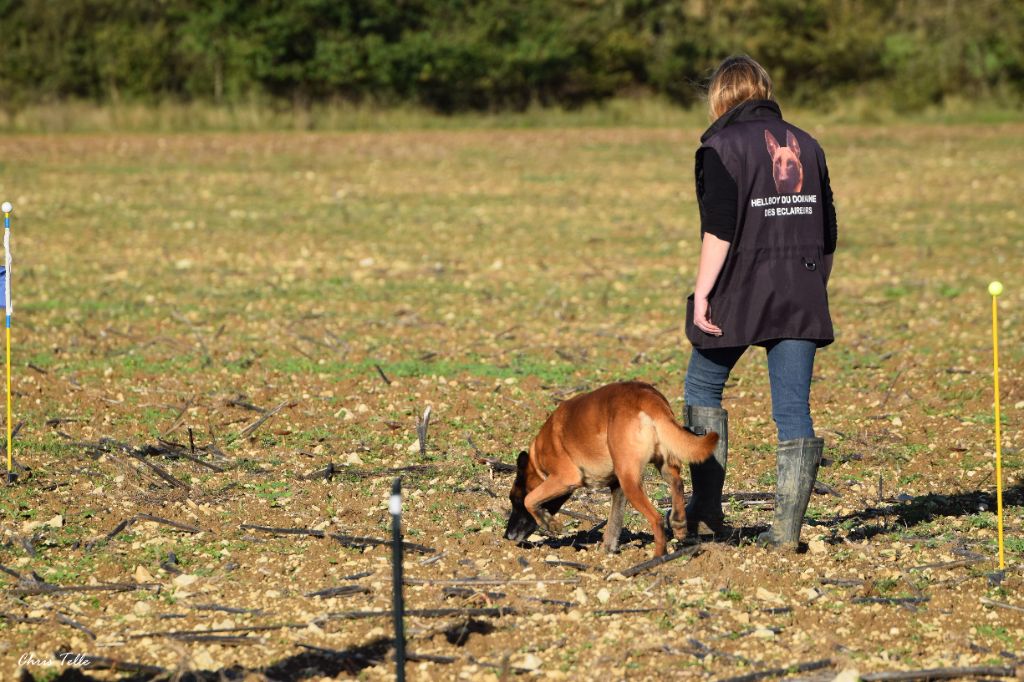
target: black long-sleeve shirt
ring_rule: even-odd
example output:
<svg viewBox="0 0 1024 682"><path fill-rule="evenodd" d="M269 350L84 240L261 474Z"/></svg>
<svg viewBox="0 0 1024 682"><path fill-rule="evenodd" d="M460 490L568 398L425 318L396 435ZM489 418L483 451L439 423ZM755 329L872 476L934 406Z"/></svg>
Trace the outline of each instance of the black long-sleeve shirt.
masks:
<svg viewBox="0 0 1024 682"><path fill-rule="evenodd" d="M712 149L703 149L697 160L698 190L701 197L701 234L708 232L725 241L731 242L734 238L737 221L738 189L737 183L729 173L717 153ZM835 253L837 241L837 220L827 167L824 168L823 187L824 233L825 254Z"/></svg>

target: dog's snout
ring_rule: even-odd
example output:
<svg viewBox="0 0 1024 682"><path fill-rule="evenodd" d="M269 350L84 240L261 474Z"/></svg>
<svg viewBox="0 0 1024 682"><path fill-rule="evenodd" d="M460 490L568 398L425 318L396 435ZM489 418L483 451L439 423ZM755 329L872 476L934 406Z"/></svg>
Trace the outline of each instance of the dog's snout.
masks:
<svg viewBox="0 0 1024 682"><path fill-rule="evenodd" d="M514 507L508 521L504 535L505 539L511 540L518 543L524 542L534 531L538 527L535 519L523 508L518 508Z"/></svg>

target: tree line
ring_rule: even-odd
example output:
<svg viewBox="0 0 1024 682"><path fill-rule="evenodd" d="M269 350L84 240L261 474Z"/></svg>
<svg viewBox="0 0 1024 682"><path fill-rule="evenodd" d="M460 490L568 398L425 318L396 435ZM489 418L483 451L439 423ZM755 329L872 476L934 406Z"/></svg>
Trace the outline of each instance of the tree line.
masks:
<svg viewBox="0 0 1024 682"><path fill-rule="evenodd" d="M867 95L898 109L916 109L955 96L1016 105L1024 91L1024 2L995 0L481 0L0 0L0 105L11 116L27 105L76 99L99 103L201 101L227 106L255 97L298 108L325 101L369 102L385 106L410 102L440 112L518 110L532 105L574 107L626 93L658 93L687 106L700 96L700 85L721 57L745 51L766 64L787 101L822 107L851 95Z"/></svg>

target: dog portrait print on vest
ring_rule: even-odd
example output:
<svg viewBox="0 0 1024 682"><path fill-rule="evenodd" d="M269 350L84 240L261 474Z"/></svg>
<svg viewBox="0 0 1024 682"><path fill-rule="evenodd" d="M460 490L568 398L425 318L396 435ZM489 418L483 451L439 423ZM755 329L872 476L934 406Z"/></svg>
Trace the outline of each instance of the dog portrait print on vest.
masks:
<svg viewBox="0 0 1024 682"><path fill-rule="evenodd" d="M803 167L800 160L800 149L798 141L791 131L786 131L786 147L780 146L777 140L767 128L764 132L767 149L772 159L772 171L776 189L779 194L795 193L801 191L803 182Z"/></svg>

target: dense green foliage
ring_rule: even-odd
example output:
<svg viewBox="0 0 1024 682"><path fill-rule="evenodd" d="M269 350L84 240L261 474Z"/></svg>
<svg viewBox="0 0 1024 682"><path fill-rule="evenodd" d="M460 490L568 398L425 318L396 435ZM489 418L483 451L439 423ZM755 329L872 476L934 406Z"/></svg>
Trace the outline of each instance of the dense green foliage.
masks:
<svg viewBox="0 0 1024 682"><path fill-rule="evenodd" d="M630 91L660 92L685 105L697 99L700 83L722 56L744 51L765 63L789 98L805 104L825 104L859 92L899 108L914 109L953 96L1016 103L1024 91L1024 2L993 0L873 0L761 0L283 0L0 0L2 106L10 116L28 104L73 99L101 102L207 101L228 106L244 98L263 97L304 108L315 102L335 99L386 104L415 103L439 111L522 109L533 103L571 107Z"/></svg>

